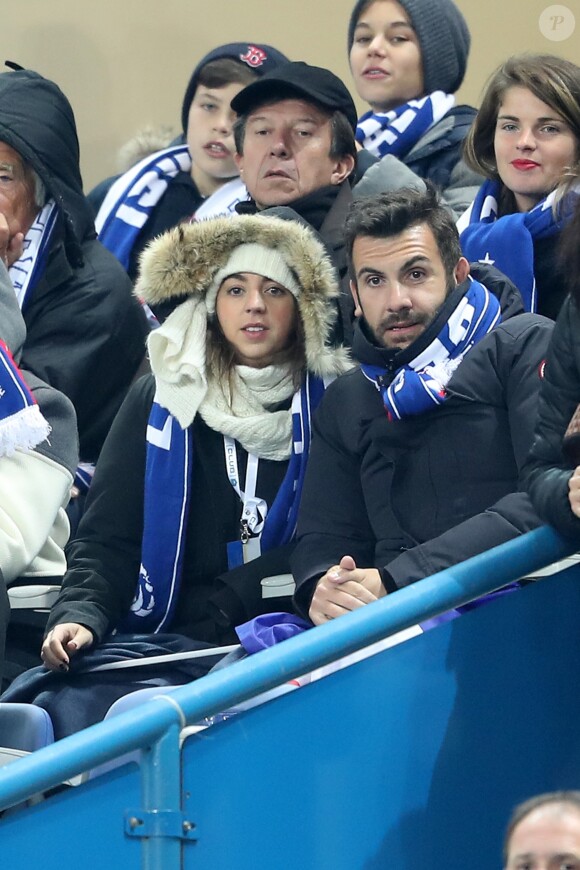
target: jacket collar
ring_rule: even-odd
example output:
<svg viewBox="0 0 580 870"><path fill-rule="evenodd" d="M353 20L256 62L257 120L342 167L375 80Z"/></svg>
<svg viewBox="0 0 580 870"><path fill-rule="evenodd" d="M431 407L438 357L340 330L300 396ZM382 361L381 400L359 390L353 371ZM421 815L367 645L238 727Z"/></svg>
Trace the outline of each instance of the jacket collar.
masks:
<svg viewBox="0 0 580 870"><path fill-rule="evenodd" d="M287 204L286 207L291 209L295 212L317 231L320 231L327 218L344 187L344 182L342 186L330 185L316 190ZM255 214L260 212L254 200L250 199L236 204L235 209L238 214Z"/></svg>
<svg viewBox="0 0 580 870"><path fill-rule="evenodd" d="M425 133L415 144L405 158L405 162L419 160L446 149L463 141L477 113L471 106L455 106L438 122L428 129Z"/></svg>

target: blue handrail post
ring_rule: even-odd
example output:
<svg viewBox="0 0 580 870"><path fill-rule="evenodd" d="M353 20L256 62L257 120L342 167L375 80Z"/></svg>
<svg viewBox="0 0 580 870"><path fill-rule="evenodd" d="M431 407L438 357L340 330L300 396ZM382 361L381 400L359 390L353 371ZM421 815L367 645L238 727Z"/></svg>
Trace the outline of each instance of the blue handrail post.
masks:
<svg viewBox="0 0 580 870"><path fill-rule="evenodd" d="M142 838L143 870L179 870L182 866L182 841L193 838L194 824L186 819L182 812L181 760L179 749L181 723L176 722L168 726L167 730L153 743L141 752L142 808L132 809L126 813L125 828L127 835Z"/></svg>

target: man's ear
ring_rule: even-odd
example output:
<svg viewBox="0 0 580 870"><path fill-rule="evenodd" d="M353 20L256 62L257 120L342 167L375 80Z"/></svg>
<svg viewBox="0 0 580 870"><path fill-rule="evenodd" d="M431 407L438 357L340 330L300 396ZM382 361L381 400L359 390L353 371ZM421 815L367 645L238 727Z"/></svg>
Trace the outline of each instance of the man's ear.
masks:
<svg viewBox="0 0 580 870"><path fill-rule="evenodd" d="M455 267L454 274L457 284L459 284L466 280L470 273L470 266L468 260L464 257L460 257Z"/></svg>
<svg viewBox="0 0 580 870"><path fill-rule="evenodd" d="M239 154L236 152L233 156L234 162L237 168L239 173L241 174L243 170L243 154Z"/></svg>
<svg viewBox="0 0 580 870"><path fill-rule="evenodd" d="M363 316L362 306L361 308L360 301L357 286L354 281L350 280L350 288L351 292L354 302L355 307L354 311L355 317L359 317Z"/></svg>
<svg viewBox="0 0 580 870"><path fill-rule="evenodd" d="M339 185L350 175L354 168L355 164L355 159L352 155L347 154L335 160L330 181L331 185Z"/></svg>

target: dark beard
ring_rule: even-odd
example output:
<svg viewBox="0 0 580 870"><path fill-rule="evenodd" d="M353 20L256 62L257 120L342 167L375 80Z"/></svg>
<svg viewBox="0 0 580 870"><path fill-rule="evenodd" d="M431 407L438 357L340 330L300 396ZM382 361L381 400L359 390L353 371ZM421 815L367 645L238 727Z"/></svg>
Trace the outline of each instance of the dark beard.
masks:
<svg viewBox="0 0 580 870"><path fill-rule="evenodd" d="M396 327L408 327L418 325L423 325L423 332L437 315L438 311L431 317L427 314L418 314L415 312L406 310L396 314L390 315L382 320L378 328L374 333L374 339L377 345L390 349L396 349L398 343L387 344L385 338L386 330Z"/></svg>

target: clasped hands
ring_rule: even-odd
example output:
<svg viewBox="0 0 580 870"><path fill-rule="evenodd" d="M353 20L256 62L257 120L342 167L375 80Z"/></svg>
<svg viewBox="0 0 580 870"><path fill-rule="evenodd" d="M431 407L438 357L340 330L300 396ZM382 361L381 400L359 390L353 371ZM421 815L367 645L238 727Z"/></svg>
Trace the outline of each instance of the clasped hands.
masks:
<svg viewBox="0 0 580 870"><path fill-rule="evenodd" d="M387 594L382 582L379 571L375 568L358 568L352 556L344 555L339 564L332 566L318 582L313 596L309 612L310 618L315 625L322 624L355 609L377 600Z"/></svg>

